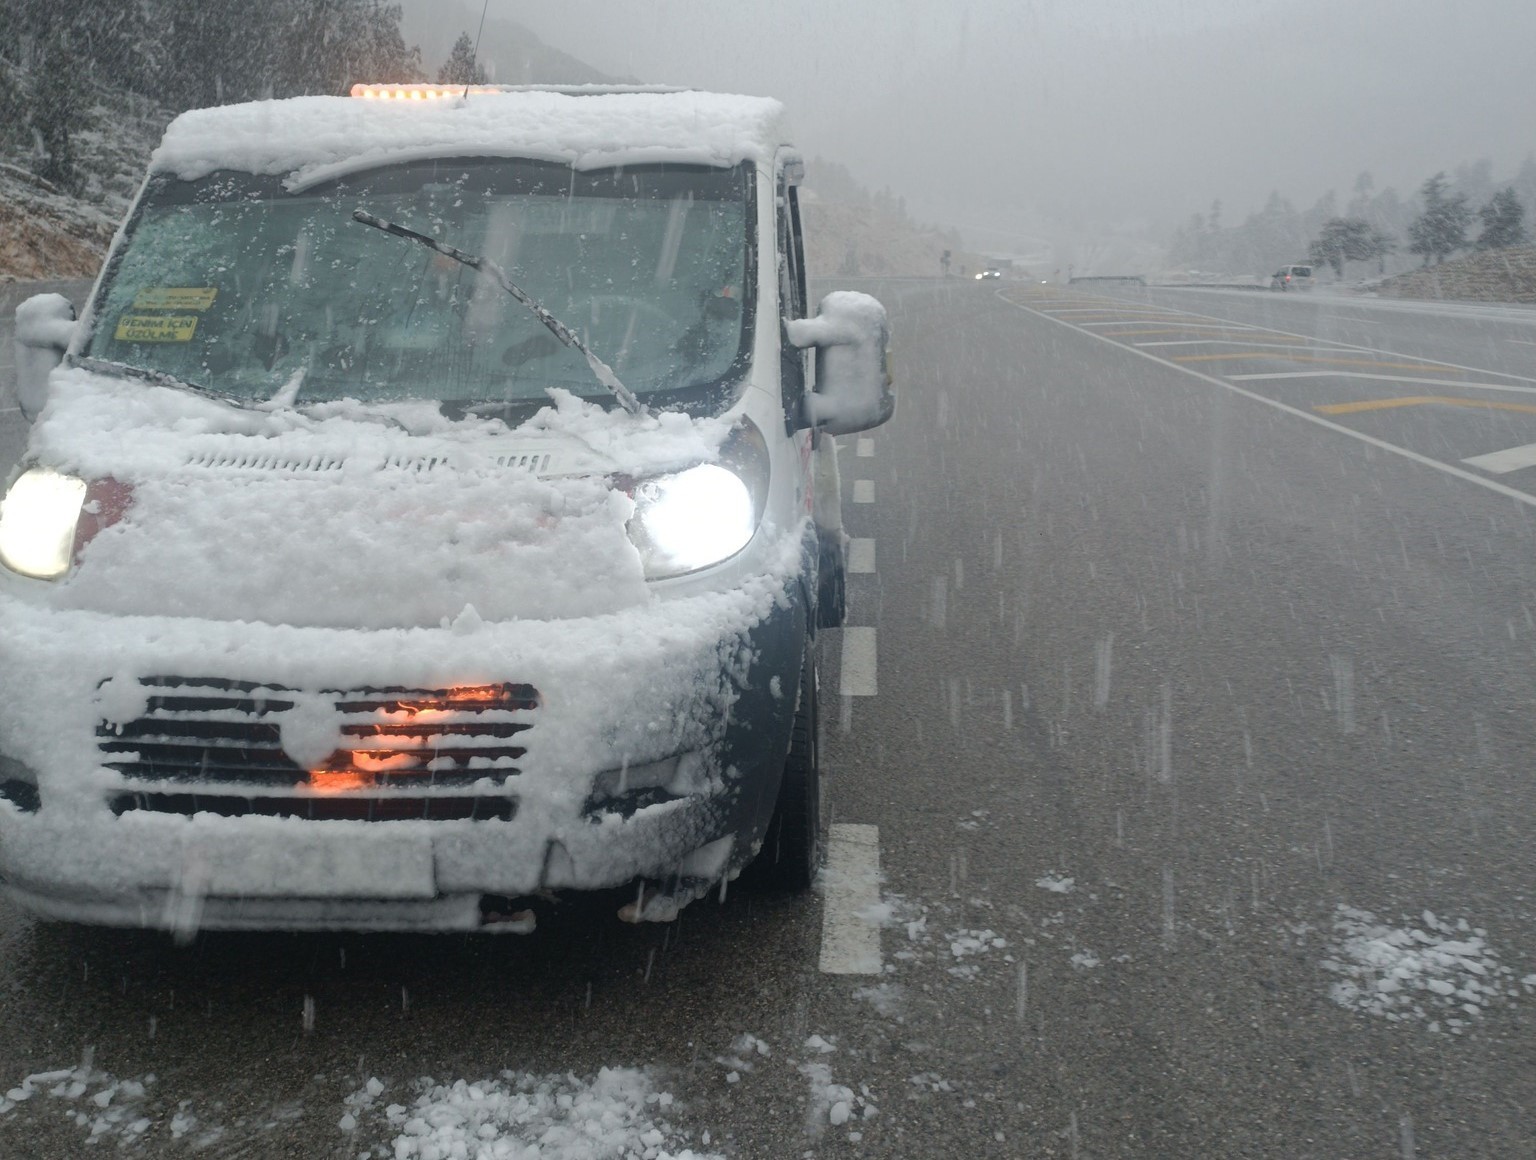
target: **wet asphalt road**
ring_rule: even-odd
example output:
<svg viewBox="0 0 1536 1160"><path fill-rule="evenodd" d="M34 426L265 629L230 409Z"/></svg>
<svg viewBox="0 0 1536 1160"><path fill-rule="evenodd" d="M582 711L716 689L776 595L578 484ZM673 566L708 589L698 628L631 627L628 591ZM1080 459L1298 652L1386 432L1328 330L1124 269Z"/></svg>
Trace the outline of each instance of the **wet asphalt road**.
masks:
<svg viewBox="0 0 1536 1160"><path fill-rule="evenodd" d="M101 1144L156 1155L355 1157L392 1139L378 1116L343 1134L344 1098L375 1075L404 1103L414 1081L651 1065L678 1100L669 1120L728 1156L1506 1157L1536 1155L1536 778L1535 551L1536 467L1492 474L1462 460L1536 442L1536 330L1522 313L1462 316L1232 294L914 282L867 285L892 308L901 403L892 424L842 449L848 532L874 542L874 571L851 577L851 624L878 634L878 693L839 697L843 632L822 640L823 718L832 820L877 825L887 924L879 979L820 973L823 898L732 897L694 904L673 927L621 927L611 897L553 915L528 939L206 936L183 948L157 936L43 926L0 904L0 1085L91 1057L94 1071L147 1084ZM1339 905L1372 912L1385 925L1429 929L1423 911L1485 931L1501 993L1469 1014L1435 1006L1396 1022L1333 1002ZM100 1110L42 1093L0 1116L0 1156L79 1156ZM831 1127L801 1065L816 1062L876 1114ZM729 1048L746 1031L772 1048L746 1071ZM0 409L0 449L18 446L18 417Z"/></svg>

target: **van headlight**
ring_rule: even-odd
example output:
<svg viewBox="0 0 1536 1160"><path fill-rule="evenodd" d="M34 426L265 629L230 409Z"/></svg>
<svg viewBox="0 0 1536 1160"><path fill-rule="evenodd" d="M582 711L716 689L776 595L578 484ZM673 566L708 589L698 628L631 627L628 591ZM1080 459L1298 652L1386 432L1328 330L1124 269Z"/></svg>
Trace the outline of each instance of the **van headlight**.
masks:
<svg viewBox="0 0 1536 1160"><path fill-rule="evenodd" d="M636 507L628 525L629 536L639 550L647 579L659 579L683 574L718 563L740 552L751 540L763 515L769 483L768 453L763 438L755 426L745 419L722 450L721 460L638 481L632 492Z"/></svg>
<svg viewBox="0 0 1536 1160"><path fill-rule="evenodd" d="M43 467L33 467L16 479L0 504L0 562L15 573L39 579L55 579L68 571L73 557L77 525L87 492L86 481Z"/></svg>

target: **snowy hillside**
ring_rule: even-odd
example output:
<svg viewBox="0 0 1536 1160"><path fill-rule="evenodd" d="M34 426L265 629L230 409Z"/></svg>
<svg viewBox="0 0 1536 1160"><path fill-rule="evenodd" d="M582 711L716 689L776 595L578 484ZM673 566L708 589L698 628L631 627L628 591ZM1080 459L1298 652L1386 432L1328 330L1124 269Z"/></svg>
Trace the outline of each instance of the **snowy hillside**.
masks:
<svg viewBox="0 0 1536 1160"><path fill-rule="evenodd" d="M39 177L40 155L37 137L19 133L0 138L0 280L94 276L112 235L135 194L145 163L175 110L98 79L80 82L85 94L70 141L75 172L72 189ZM809 271L816 275L938 276L944 251L951 251L954 270L980 268L982 257L962 252L959 235L912 222L901 200L887 192L871 195L839 164L814 161L804 199ZM506 60L486 58L497 75L517 82L563 80L586 82L607 78L537 41L526 41ZM0 58L0 66L15 91L29 91L33 77ZM499 36L487 39L486 51L510 51ZM488 32L505 33L505 22L488 26ZM422 71L435 72L431 56Z"/></svg>
<svg viewBox="0 0 1536 1160"><path fill-rule="evenodd" d="M104 85L90 85L91 101L82 114L82 127L71 137L81 180L76 192L63 189L33 173L31 148L12 146L0 159L0 278L86 277L96 274L104 250L136 191L147 157L173 113L138 97Z"/></svg>
<svg viewBox="0 0 1536 1160"><path fill-rule="evenodd" d="M1478 252L1434 266L1426 266L1382 281L1375 289L1383 297L1418 299L1536 303L1536 246L1515 246Z"/></svg>

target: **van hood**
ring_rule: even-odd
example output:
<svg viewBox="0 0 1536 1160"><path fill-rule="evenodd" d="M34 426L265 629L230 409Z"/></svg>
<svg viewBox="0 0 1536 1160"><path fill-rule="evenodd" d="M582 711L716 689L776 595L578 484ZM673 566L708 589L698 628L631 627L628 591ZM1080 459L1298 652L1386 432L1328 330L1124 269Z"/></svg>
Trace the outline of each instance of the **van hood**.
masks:
<svg viewBox="0 0 1536 1160"><path fill-rule="evenodd" d="M623 481L716 458L730 424L674 414L631 416L562 396L517 429L492 419L451 422L426 403L372 409L346 403L305 410L248 410L181 390L116 380L74 368L58 374L29 448L29 459L108 487L122 516L87 503L86 522L108 524L88 540L69 575L49 586L43 598L55 606L121 614L364 629L427 627L451 623L591 616L614 612L653 599L625 526L634 508Z"/></svg>

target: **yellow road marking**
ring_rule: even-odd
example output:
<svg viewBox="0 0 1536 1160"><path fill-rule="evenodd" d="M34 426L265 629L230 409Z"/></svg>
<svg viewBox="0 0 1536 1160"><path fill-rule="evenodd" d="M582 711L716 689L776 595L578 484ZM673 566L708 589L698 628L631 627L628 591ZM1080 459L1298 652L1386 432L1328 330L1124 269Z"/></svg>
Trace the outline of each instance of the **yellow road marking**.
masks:
<svg viewBox="0 0 1536 1160"><path fill-rule="evenodd" d="M1131 322L1177 322L1182 320L1182 316L1159 313L1148 313L1100 309L1051 308L1043 312L1056 316L1074 315L1068 321L1078 322L1086 318L1116 318Z"/></svg>
<svg viewBox="0 0 1536 1160"><path fill-rule="evenodd" d="M1177 325L1180 321L1175 318L1149 317L1139 317L1109 314L1096 314L1088 316L1065 318L1061 320L1084 326L1137 325Z"/></svg>
<svg viewBox="0 0 1536 1160"><path fill-rule="evenodd" d="M1278 356L1268 351L1239 351L1183 356L1175 356L1172 361L1183 363L1251 358L1272 359L1280 358L1284 360L1338 365L1426 371L1442 369L1443 364L1392 362L1353 358L1338 358L1299 354Z"/></svg>
<svg viewBox="0 0 1536 1160"><path fill-rule="evenodd" d="M1536 404L1528 404L1434 396L1416 396L1338 404L1318 405L1312 409L1325 414L1338 415L1423 405L1444 405L1502 410L1536 414Z"/></svg>
<svg viewBox="0 0 1536 1160"><path fill-rule="evenodd" d="M1108 341L1114 341L1120 338L1159 334L1187 333L1193 331L1208 331L1220 334L1242 333L1252 336L1255 332L1250 328L1241 326L1223 327L1204 325L1180 325L1182 326L1123 331L1104 336ZM1127 320L1127 324L1133 324L1140 320Z"/></svg>

